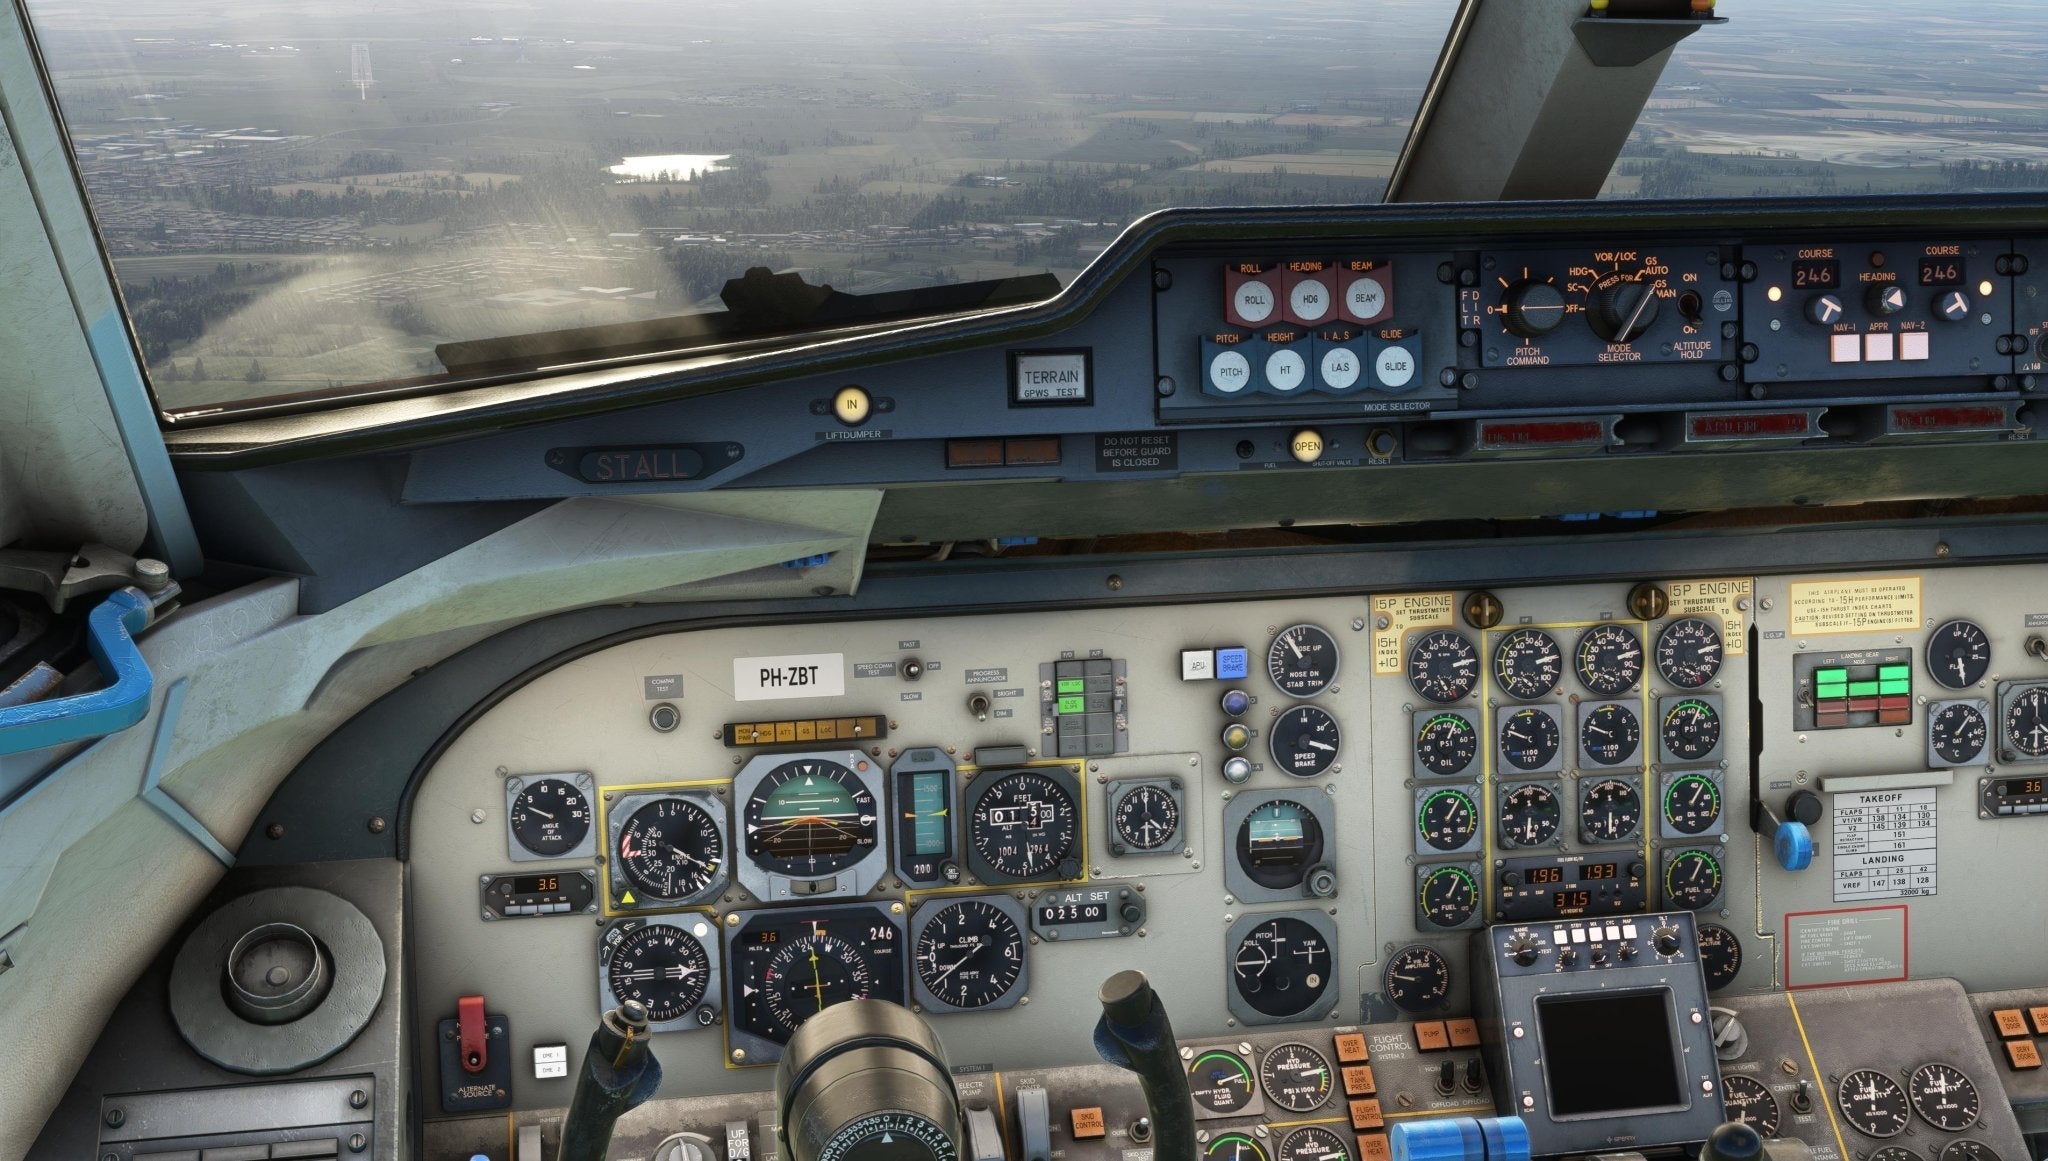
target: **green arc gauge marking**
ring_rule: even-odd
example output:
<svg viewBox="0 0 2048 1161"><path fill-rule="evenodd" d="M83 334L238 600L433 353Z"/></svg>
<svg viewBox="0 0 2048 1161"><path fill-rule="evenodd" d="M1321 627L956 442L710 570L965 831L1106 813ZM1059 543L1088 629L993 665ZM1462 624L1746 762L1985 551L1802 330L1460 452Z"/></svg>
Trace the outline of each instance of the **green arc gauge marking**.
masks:
<svg viewBox="0 0 2048 1161"><path fill-rule="evenodd" d="M1717 815L1721 807L1720 790L1710 777L1698 774L1688 774L1675 779L1667 786L1665 793L1665 806L1668 817L1674 808L1676 795L1679 789L1689 783L1700 783L1706 787L1713 810Z"/></svg>

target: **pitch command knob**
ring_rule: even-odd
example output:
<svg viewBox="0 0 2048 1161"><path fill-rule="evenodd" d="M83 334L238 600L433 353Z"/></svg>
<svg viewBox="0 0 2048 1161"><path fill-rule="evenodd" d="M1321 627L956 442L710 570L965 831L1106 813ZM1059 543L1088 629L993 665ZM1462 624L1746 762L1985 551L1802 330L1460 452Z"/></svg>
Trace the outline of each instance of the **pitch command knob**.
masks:
<svg viewBox="0 0 2048 1161"><path fill-rule="evenodd" d="M1806 312L1808 319L1817 325L1830 326L1843 320L1845 310L1843 302L1838 295L1830 293L1814 295L1807 301Z"/></svg>
<svg viewBox="0 0 2048 1161"><path fill-rule="evenodd" d="M1887 316L1900 312L1907 304L1906 291L1896 284L1873 284L1866 293L1866 305L1874 315Z"/></svg>
<svg viewBox="0 0 2048 1161"><path fill-rule="evenodd" d="M1660 956L1673 956L1679 954L1683 947L1679 930L1675 927L1663 926L1655 929L1652 933L1653 945Z"/></svg>
<svg viewBox="0 0 2048 1161"><path fill-rule="evenodd" d="M1623 281L1601 290L1596 294L1589 322L1595 332L1608 342L1629 343L1647 331L1657 318L1660 308L1655 285L1642 281Z"/></svg>
<svg viewBox="0 0 2048 1161"><path fill-rule="evenodd" d="M1561 292L1551 283L1524 279L1511 284L1504 295L1505 326L1513 334L1527 338L1539 337L1557 328L1565 318L1566 304Z"/></svg>

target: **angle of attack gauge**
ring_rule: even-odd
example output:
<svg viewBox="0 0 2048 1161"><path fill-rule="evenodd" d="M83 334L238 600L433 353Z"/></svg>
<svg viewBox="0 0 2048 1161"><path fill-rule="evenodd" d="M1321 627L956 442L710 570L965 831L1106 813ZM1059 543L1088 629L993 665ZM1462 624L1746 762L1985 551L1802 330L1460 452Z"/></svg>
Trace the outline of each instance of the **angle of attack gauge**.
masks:
<svg viewBox="0 0 2048 1161"><path fill-rule="evenodd" d="M1699 617L1684 617L1671 621L1659 635L1655 650L1655 657L1659 673L1670 685L1683 689L1696 689L1707 685L1718 672L1723 658L1723 643L1718 628L1712 623Z"/></svg>
<svg viewBox="0 0 2048 1161"><path fill-rule="evenodd" d="M1501 799L1498 817L1501 837L1505 845L1512 847L1534 847L1550 842L1557 834L1562 812L1557 793L1548 786L1534 784L1513 787Z"/></svg>
<svg viewBox="0 0 2048 1161"><path fill-rule="evenodd" d="M1722 1080L1722 1093L1725 1118L1730 1121L1739 1121L1749 1125L1765 1138L1778 1136L1780 1122L1780 1110L1775 1097L1766 1085L1751 1076L1724 1073Z"/></svg>
<svg viewBox="0 0 2048 1161"><path fill-rule="evenodd" d="M592 819L590 793L594 783L588 773L527 778L516 776L507 780L507 819L511 841L510 855L516 860L565 858L590 853L585 841L590 835Z"/></svg>
<svg viewBox="0 0 2048 1161"><path fill-rule="evenodd" d="M1418 731L1414 746L1416 764L1421 771L1436 776L1454 776L1465 771L1476 757L1478 748L1477 732L1471 721L1460 713L1445 711L1426 716Z"/></svg>
<svg viewBox="0 0 2048 1161"><path fill-rule="evenodd" d="M1509 633L1496 645L1493 658L1495 680L1501 690L1514 699L1525 701L1544 696L1556 688L1562 674L1563 660L1558 642L1548 632L1534 628L1522 628Z"/></svg>
<svg viewBox="0 0 2048 1161"><path fill-rule="evenodd" d="M1641 796L1635 785L1628 781L1610 778L1590 783L1580 782L1580 837L1583 842L1614 842L1623 840L1635 834L1641 822L1642 808Z"/></svg>
<svg viewBox="0 0 2048 1161"><path fill-rule="evenodd" d="M1901 1086L1886 1073L1875 1069L1859 1069L1844 1075L1837 1088L1837 1104L1845 1119L1860 1132L1868 1136L1881 1139L1897 1136L1905 1130L1911 1118L1909 1099Z"/></svg>
<svg viewBox="0 0 2048 1161"><path fill-rule="evenodd" d="M1929 1063L1916 1068L1909 1077L1908 1090L1915 1112L1930 1125L1945 1132L1961 1132L1976 1122L1981 1108L1978 1090L1969 1077L1958 1068L1944 1063Z"/></svg>
<svg viewBox="0 0 2048 1161"><path fill-rule="evenodd" d="M1992 659L1991 646L1984 629L1969 620L1954 619L1937 626L1929 635L1926 651L1926 662L1929 674L1941 685L1952 690L1964 690L1984 680Z"/></svg>
<svg viewBox="0 0 2048 1161"><path fill-rule="evenodd" d="M1333 1069L1329 1060L1313 1047L1303 1043L1289 1042L1274 1047L1265 1053L1259 1065L1259 1078L1267 1099L1284 1110L1298 1114L1310 1113L1326 1104L1333 1090Z"/></svg>
<svg viewBox="0 0 2048 1161"><path fill-rule="evenodd" d="M1453 929L1468 925L1476 914L1478 890L1475 878L1469 870L1458 866L1442 866L1429 869L1422 873L1418 891L1418 915L1431 927Z"/></svg>
<svg viewBox="0 0 2048 1161"><path fill-rule="evenodd" d="M1633 629L1615 623L1602 623L1587 629L1580 637L1575 648L1575 671L1582 684L1591 692L1601 697L1614 697L1631 689L1640 681L1645 669L1644 651L1641 640Z"/></svg>
<svg viewBox="0 0 2048 1161"><path fill-rule="evenodd" d="M1319 695L1334 681L1338 671L1339 655L1337 641L1325 630L1313 624L1298 624L1282 630L1269 645L1267 663L1269 677L1280 691L1294 698L1309 698Z"/></svg>
<svg viewBox="0 0 2048 1161"><path fill-rule="evenodd" d="M1351 1149L1337 1133L1321 1125L1309 1125L1294 1129L1280 1142L1278 1156L1281 1161L1352 1161Z"/></svg>
<svg viewBox="0 0 2048 1161"><path fill-rule="evenodd" d="M1742 946L1734 932L1718 924L1702 923L1696 926L1696 937L1707 991L1718 991L1734 981L1740 970L1743 958Z"/></svg>
<svg viewBox="0 0 2048 1161"><path fill-rule="evenodd" d="M1318 706L1304 704L1291 707L1277 716L1269 729L1269 749L1276 766L1287 774L1302 778L1318 777L1327 771L1337 759L1341 742L1339 727L1334 717Z"/></svg>
<svg viewBox="0 0 2048 1161"><path fill-rule="evenodd" d="M1625 764L1636 755L1641 743L1641 726L1635 711L1627 705L1615 701L1586 708L1581 714L1579 730L1581 755L1586 761L1596 765L1615 766Z"/></svg>
<svg viewBox="0 0 2048 1161"><path fill-rule="evenodd" d="M1476 687L1480 673L1478 656L1471 641L1455 630L1442 629L1419 636L1409 648L1407 672L1410 683L1418 695L1430 701L1445 704L1456 702L1470 695Z"/></svg>
<svg viewBox="0 0 2048 1161"><path fill-rule="evenodd" d="M1441 953L1428 945L1416 944L1402 949L1391 957L1382 974L1382 988L1389 1001L1402 1011L1414 1014L1424 1014L1438 1011L1447 1006L1452 979L1452 966Z"/></svg>

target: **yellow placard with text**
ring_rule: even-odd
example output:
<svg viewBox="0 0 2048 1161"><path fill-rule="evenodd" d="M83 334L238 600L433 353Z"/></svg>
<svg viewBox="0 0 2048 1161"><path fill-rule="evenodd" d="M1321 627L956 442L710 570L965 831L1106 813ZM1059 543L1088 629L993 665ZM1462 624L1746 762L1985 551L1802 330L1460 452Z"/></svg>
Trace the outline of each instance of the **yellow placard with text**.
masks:
<svg viewBox="0 0 2048 1161"><path fill-rule="evenodd" d="M1838 634L1912 631L1921 627L1921 577L1914 575L1865 578L1830 579L1792 582L1789 587L1789 633L1796 637Z"/></svg>
<svg viewBox="0 0 2048 1161"><path fill-rule="evenodd" d="M1453 624L1455 613L1455 594L1450 592L1383 595L1371 598L1373 625L1373 672L1375 676L1399 675L1404 672L1403 642L1406 634L1415 629L1444 627Z"/></svg>
<svg viewBox="0 0 2048 1161"><path fill-rule="evenodd" d="M1745 656L1748 619L1746 607L1751 604L1754 585L1751 577L1666 581L1665 587L1669 600L1668 616L1715 616L1722 622L1723 656Z"/></svg>

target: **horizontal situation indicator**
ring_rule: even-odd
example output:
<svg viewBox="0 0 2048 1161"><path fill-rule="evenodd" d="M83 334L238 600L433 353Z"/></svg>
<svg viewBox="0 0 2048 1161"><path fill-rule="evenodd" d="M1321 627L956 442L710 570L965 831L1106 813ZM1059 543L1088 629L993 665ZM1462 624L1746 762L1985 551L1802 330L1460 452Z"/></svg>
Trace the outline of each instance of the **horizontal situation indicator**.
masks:
<svg viewBox="0 0 2048 1161"><path fill-rule="evenodd" d="M723 728L723 744L730 747L821 741L860 741L885 738L888 733L888 719L878 716L786 720L765 722L727 723Z"/></svg>

